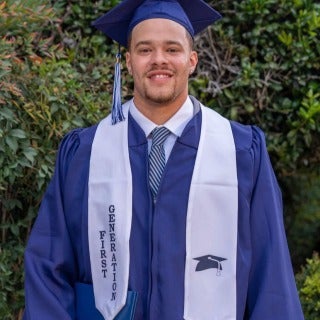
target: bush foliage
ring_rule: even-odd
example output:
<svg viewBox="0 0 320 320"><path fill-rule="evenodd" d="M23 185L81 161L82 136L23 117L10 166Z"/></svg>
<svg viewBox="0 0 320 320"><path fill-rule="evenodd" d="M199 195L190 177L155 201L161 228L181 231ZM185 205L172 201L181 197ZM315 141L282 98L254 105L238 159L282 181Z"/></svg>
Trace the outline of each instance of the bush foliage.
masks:
<svg viewBox="0 0 320 320"><path fill-rule="evenodd" d="M1 225L0 268L1 272L0 319L13 319L19 315L23 306L23 278L22 265L23 249L45 187L53 172L55 151L62 136L73 127L87 126L103 117L108 111L112 78L112 53L103 36L96 34L91 37L85 36L86 31L81 26L70 31L64 23L70 19L76 19L82 9L92 6L92 2L55 2L55 7L50 6L47 1L32 0L28 1L12 1L0 3L0 16L1 33L0 42L0 195ZM103 4L96 2L96 9L88 19L113 6L113 1Z"/></svg>
<svg viewBox="0 0 320 320"><path fill-rule="evenodd" d="M0 274L0 319L20 319L23 306L23 279L22 264L23 250L46 185L53 172L55 153L62 136L73 127L87 126L98 121L108 113L112 87L114 56L118 47L90 27L90 22L115 5L118 0L58 0L50 2L42 0L10 0L0 3L0 206L1 213ZM279 1L267 0L224 1L211 1L213 6L223 13L224 19L201 35L195 43L201 61L194 77L190 82L190 92L200 98L202 102L231 118L246 123L256 123L265 130L272 159L283 188L286 207L286 224L291 245L296 250L295 263L298 267L319 244L319 201L315 200L320 188L318 174L320 158L319 138L320 90L319 70L320 66L320 6L316 1L302 0ZM129 78L123 77L123 96L130 96L132 84ZM311 275L316 271L307 264L303 272ZM312 191L314 195L305 204L304 200ZM311 292L306 289L306 297Z"/></svg>
<svg viewBox="0 0 320 320"><path fill-rule="evenodd" d="M303 267L301 272L296 275L296 281L299 288L299 293L302 306L304 311L305 319L310 320L318 320L320 313L320 260L319 255L315 253L310 259L307 259L307 264Z"/></svg>
<svg viewBox="0 0 320 320"><path fill-rule="evenodd" d="M201 97L209 105L231 118L246 123L254 123L260 126L267 134L269 150L279 175L284 176L292 175L296 170L318 168L320 157L319 123L320 114L320 4L315 1L303 0L280 1L275 0L228 1L209 1L214 6L219 6L224 15L223 19L201 35L197 45L201 63L192 84L196 95Z"/></svg>

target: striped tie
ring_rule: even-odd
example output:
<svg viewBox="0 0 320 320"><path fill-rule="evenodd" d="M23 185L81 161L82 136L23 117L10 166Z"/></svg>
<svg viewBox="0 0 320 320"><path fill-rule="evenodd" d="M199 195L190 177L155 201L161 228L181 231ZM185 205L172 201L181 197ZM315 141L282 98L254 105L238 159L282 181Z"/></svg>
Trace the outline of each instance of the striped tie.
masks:
<svg viewBox="0 0 320 320"><path fill-rule="evenodd" d="M164 127L156 127L152 132L152 142L151 149L149 155L149 182L154 199L155 199L157 194L165 164L165 154L163 144L166 139L170 133L168 129Z"/></svg>

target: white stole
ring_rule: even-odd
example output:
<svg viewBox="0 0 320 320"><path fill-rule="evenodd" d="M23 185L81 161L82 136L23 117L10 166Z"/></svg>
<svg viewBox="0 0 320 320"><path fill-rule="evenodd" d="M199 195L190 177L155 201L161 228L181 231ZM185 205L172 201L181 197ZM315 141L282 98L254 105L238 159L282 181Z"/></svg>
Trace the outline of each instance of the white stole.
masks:
<svg viewBox="0 0 320 320"><path fill-rule="evenodd" d="M132 212L132 178L129 158L128 141L128 121L123 121L112 126L110 115L100 122L96 131L92 146L90 161L88 193L88 233L91 268L96 308L100 311L105 320L112 320L125 304L126 300L129 274L129 246ZM128 118L128 104L123 106L124 117Z"/></svg>
<svg viewBox="0 0 320 320"><path fill-rule="evenodd" d="M198 150L190 189L187 219L185 284L185 294L184 319L189 320L236 320L236 266L237 244L238 202L238 189L235 146L230 122L212 110L202 106L202 126ZM199 261L194 259L202 256L210 255L225 258L218 266L217 270L211 268L202 271L194 272Z"/></svg>
<svg viewBox="0 0 320 320"><path fill-rule="evenodd" d="M185 292L184 319L189 320L236 320L236 275L238 196L235 145L229 121L202 105L202 125L199 145L190 189L187 218L186 243ZM92 146L90 163L88 201L88 231L91 267L96 307L106 320L113 320L125 304L128 285L130 252L129 244L132 214L132 180L128 147L128 120L112 125L110 115L99 123ZM199 260L194 259L205 256L225 258L214 266L201 271L196 271ZM129 102L123 105L124 118L128 118Z"/></svg>

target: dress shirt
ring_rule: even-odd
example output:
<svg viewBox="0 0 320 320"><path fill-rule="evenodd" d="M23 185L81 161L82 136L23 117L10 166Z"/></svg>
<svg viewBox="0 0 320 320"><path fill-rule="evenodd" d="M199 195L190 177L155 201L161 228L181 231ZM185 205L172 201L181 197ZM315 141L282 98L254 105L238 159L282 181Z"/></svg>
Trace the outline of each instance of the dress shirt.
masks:
<svg viewBox="0 0 320 320"><path fill-rule="evenodd" d="M166 122L162 126L166 127L171 132L170 134L164 143L165 157L167 161L177 138L180 137L184 129L188 122L193 118L194 112L193 104L189 96L188 96L186 100L176 113ZM147 137L148 143L148 151L150 152L152 141L151 133L154 128L159 126L153 122L141 113L135 105L132 98L130 105L129 110L131 114L135 120L142 129Z"/></svg>

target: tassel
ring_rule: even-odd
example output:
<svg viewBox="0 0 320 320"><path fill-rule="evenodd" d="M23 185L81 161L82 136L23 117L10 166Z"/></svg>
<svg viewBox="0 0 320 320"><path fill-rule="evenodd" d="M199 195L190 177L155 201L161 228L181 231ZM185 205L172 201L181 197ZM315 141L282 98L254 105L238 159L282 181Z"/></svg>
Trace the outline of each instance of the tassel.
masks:
<svg viewBox="0 0 320 320"><path fill-rule="evenodd" d="M112 121L112 125L114 125L121 121L125 120L125 118L123 114L122 110L121 83L121 56L120 49L119 47L119 51L116 57L115 71L114 80L113 95L112 110L112 115L111 113Z"/></svg>

